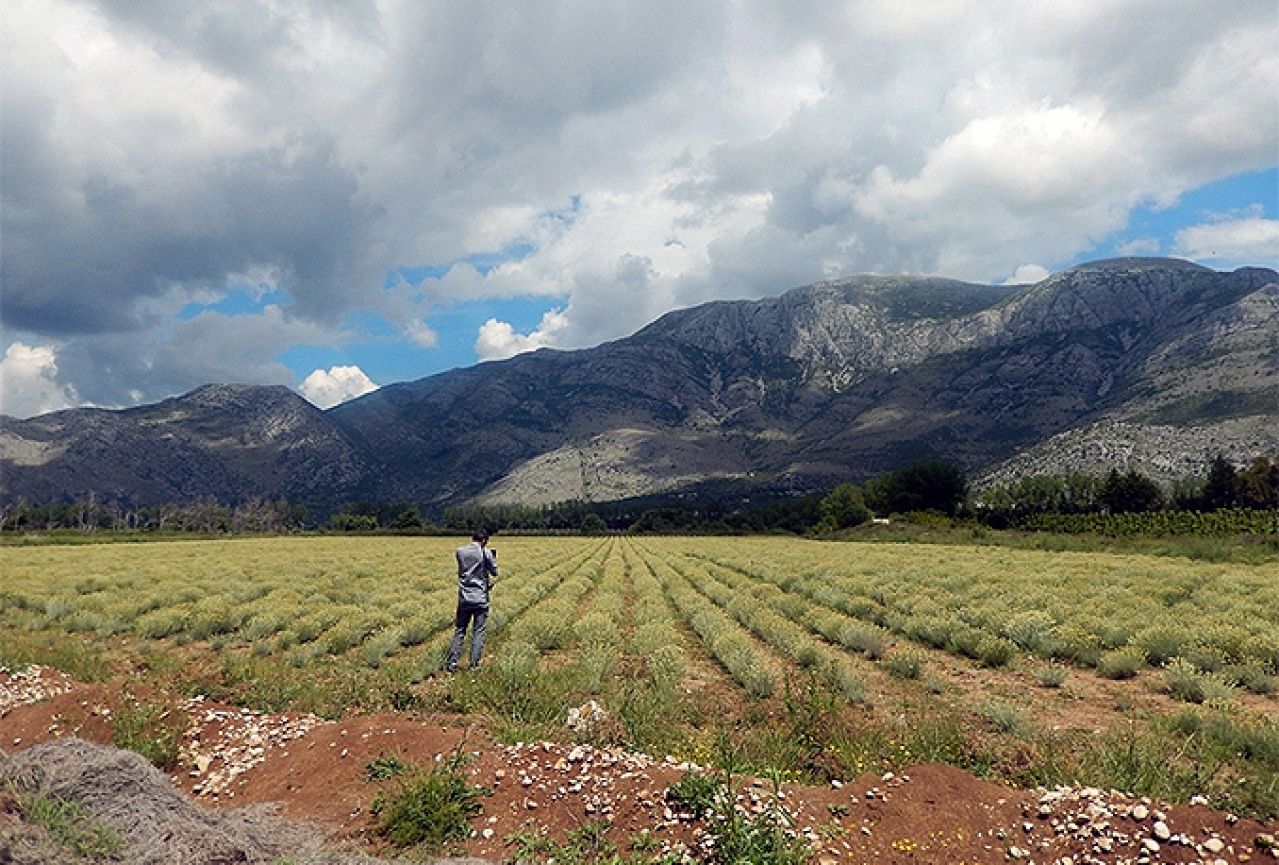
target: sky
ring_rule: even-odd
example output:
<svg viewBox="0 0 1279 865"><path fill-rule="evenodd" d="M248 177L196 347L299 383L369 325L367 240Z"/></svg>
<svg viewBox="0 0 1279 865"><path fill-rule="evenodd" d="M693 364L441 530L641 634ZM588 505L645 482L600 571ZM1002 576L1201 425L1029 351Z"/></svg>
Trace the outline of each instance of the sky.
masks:
<svg viewBox="0 0 1279 865"><path fill-rule="evenodd" d="M156 401L210 382L286 384L324 408L381 386L538 348L584 348L631 333L669 310L717 299L766 297L818 280L860 273L916 273L988 283L1028 282L1083 261L1120 255L1172 255L1223 269L1279 265L1279 21L1274 0L976 0L804 2L794 0L442 2L430 0L170 0L7 0L0 8L0 411L20 418L71 406L121 407Z"/></svg>

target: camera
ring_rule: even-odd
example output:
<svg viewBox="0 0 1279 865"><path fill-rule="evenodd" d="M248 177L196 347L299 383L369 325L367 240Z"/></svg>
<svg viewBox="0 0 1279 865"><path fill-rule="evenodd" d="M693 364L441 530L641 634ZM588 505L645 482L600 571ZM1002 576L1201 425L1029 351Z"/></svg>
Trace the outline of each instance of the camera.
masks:
<svg viewBox="0 0 1279 865"><path fill-rule="evenodd" d="M493 548L489 548L489 552L495 561L497 557L497 550Z"/></svg>

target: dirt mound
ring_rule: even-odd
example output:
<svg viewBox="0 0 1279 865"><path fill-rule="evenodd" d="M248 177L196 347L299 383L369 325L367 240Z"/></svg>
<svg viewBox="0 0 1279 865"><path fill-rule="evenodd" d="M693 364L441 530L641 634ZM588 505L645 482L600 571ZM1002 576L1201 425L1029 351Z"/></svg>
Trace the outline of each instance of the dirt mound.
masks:
<svg viewBox="0 0 1279 865"><path fill-rule="evenodd" d="M297 715L270 715L204 701L174 700L174 706L190 723L183 737L181 764L170 779L133 754L96 746L70 736L110 741L118 688L70 683L49 670L11 685L12 704L0 709L0 791L10 779L18 790L81 802L90 816L113 827L128 841L125 861L148 863L275 863L283 851L297 863L371 863L382 861L353 853L325 853L316 830L334 842L374 854L386 853L372 836L371 802L396 782L371 780L369 766L384 759L425 768L461 752L471 783L487 791L471 824L475 834L455 852L507 862L519 852L511 838L535 834L560 841L589 824L608 827L608 840L626 854L637 836L668 851L705 852L710 844L707 821L683 813L665 797L668 787L690 768L685 764L610 747L546 742L503 745L453 719L384 714L325 721ZM1277 829L1202 805L1170 806L1103 790L1073 787L1041 792L1012 789L945 765L916 765L890 775L867 775L823 786L783 784L781 804L814 853L814 865L849 862L882 865L937 862L1108 865L1112 863L1232 863L1276 861L1279 853L1265 845ZM81 862L31 854L32 827L20 825L13 802L0 802L0 862ZM734 788L738 808L747 813L777 804L770 781L742 777ZM262 807L317 830L286 825ZM52 685L45 694L37 694L39 677Z"/></svg>
<svg viewBox="0 0 1279 865"><path fill-rule="evenodd" d="M218 813L199 807L173 788L168 778L136 754L70 737L32 747L12 755L0 755L0 784L18 799L40 797L77 803L87 818L114 829L123 841L122 860L143 865L219 865L232 862L271 863L287 852L299 865L364 865L376 861L362 855L322 851L314 833L263 814L246 811ZM0 860L33 863L50 861L50 849L40 847L35 832L5 832L10 841L0 840Z"/></svg>

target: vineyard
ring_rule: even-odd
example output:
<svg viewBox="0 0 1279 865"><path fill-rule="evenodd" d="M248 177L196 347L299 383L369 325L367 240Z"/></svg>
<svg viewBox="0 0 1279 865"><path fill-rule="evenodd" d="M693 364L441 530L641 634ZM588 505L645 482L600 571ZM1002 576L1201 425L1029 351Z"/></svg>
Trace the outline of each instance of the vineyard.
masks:
<svg viewBox="0 0 1279 865"><path fill-rule="evenodd" d="M936 545L825 543L792 539L495 538L501 555L483 671L449 677L440 672L456 594L452 538L302 538L0 548L0 665L49 664L83 680L120 677L184 695L201 694L238 705L338 717L364 711L442 712L479 720L501 738L571 737L712 761L717 742L731 736L751 764L820 780L932 760L1027 785L1073 781L1177 798L1209 790L1246 813L1279 816L1279 565L1210 564L1175 558ZM603 709L601 722L575 732L564 729L565 713L591 700Z"/></svg>

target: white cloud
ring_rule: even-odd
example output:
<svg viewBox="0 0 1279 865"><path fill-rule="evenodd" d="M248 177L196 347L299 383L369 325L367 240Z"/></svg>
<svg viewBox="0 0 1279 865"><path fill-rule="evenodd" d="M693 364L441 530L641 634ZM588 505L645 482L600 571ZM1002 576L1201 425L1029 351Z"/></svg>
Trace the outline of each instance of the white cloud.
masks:
<svg viewBox="0 0 1279 865"><path fill-rule="evenodd" d="M1142 236L1117 245L1116 252L1122 256L1145 256L1156 255L1160 252L1162 245L1159 239L1151 236Z"/></svg>
<svg viewBox="0 0 1279 865"><path fill-rule="evenodd" d="M1265 263L1273 267L1279 266L1279 219L1269 219L1258 216L1252 216L1207 223L1178 230L1175 239L1176 254L1198 261L1228 261L1232 262L1253 261Z"/></svg>
<svg viewBox="0 0 1279 865"><path fill-rule="evenodd" d="M546 5L405 3L139 4L116 0L13 0L0 6L0 110L5 118L2 213L6 327L59 346L59 376L86 399L114 404L233 374L243 381L291 380L276 358L292 344L328 345L345 338L339 324L362 310L384 318L421 347L438 343L425 321L449 303L534 295L565 299L558 318L522 335L496 314L478 335L478 356L495 358L542 345L576 347L624 335L671 308L717 298L762 296L823 277L860 272L936 273L981 281L1001 280L1027 261L1053 268L1114 237L1138 206L1168 207L1204 183L1275 164L1278 23L1270 1L1210 4L1145 0L1039 0L1001 5L968 0L799 4L775 0L609 4L562 0ZM212 298L239 278L290 298L277 333L249 324L262 351L234 332L243 320L174 324L172 298ZM439 279L385 286L387 272L459 261ZM1210 249L1190 231L1180 246Z"/></svg>
<svg viewBox="0 0 1279 865"><path fill-rule="evenodd" d="M1012 277L1005 283L1011 285L1036 283L1046 278L1050 275L1049 271L1041 265L1035 264L1023 264L1017 268Z"/></svg>
<svg viewBox="0 0 1279 865"><path fill-rule="evenodd" d="M371 380L358 366L335 366L326 371L322 369L317 369L307 376L298 388L299 392L307 399L321 409L327 409L354 398L378 389L378 385Z"/></svg>
<svg viewBox="0 0 1279 865"><path fill-rule="evenodd" d="M438 344L438 333L421 320L411 320L406 329L407 334L413 343L423 348L432 348Z"/></svg>
<svg viewBox="0 0 1279 865"><path fill-rule="evenodd" d="M0 413L18 417L28 417L73 406L79 402L74 388L59 382L56 352L49 346L31 346L15 340L6 350L0 362Z"/></svg>
<svg viewBox="0 0 1279 865"><path fill-rule="evenodd" d="M483 361L504 359L520 353L554 345L556 337L567 327L567 318L563 312L551 310L544 314L538 327L527 335L517 333L510 323L492 318L488 319L479 329L475 345L476 354Z"/></svg>

